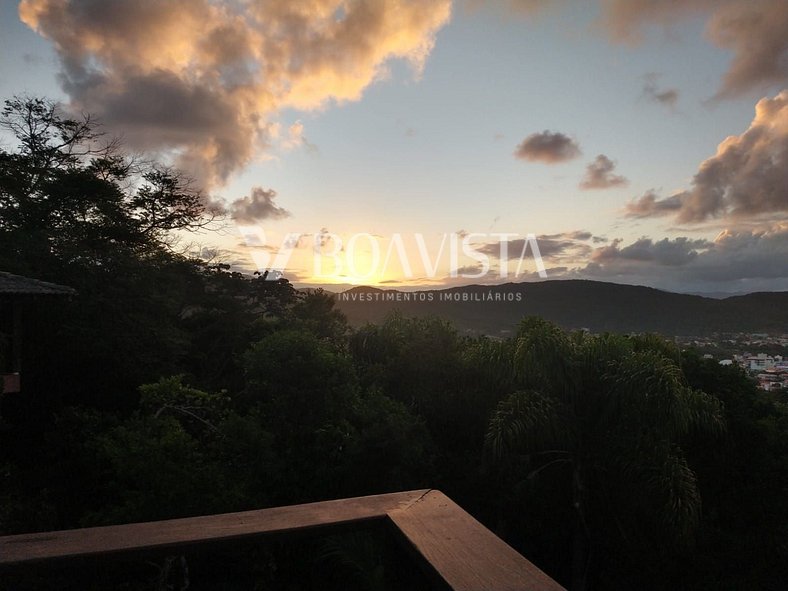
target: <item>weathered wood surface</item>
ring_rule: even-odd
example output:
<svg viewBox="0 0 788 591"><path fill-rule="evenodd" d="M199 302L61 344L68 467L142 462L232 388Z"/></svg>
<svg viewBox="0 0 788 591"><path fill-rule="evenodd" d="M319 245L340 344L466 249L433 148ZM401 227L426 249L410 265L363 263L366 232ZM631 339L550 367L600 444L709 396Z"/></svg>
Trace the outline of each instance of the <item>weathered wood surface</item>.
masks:
<svg viewBox="0 0 788 591"><path fill-rule="evenodd" d="M486 528L440 491L433 490L406 507L389 512L389 517L408 542L446 584L454 591L561 591L562 587Z"/></svg>
<svg viewBox="0 0 788 591"><path fill-rule="evenodd" d="M190 546L198 544L285 533L378 520L385 520L397 530L404 541L433 576L454 591L559 591L563 588L486 528L445 495L435 490L410 491L242 512L171 520L0 537L0 567L19 566L53 560L100 557L119 553Z"/></svg>
<svg viewBox="0 0 788 591"><path fill-rule="evenodd" d="M150 522L0 537L0 566L35 562L45 560L98 556L140 549L155 549L242 538L270 534L285 533L321 527L385 518L389 511L408 505L425 494L426 490L412 491L224 514Z"/></svg>

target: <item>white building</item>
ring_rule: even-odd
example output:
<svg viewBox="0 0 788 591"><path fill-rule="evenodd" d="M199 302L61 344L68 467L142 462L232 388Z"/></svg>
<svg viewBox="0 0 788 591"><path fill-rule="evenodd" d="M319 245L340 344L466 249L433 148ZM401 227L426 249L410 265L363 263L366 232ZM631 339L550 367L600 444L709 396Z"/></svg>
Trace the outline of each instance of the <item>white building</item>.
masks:
<svg viewBox="0 0 788 591"><path fill-rule="evenodd" d="M750 356L746 359L748 367L752 371L768 369L772 369L775 363L774 358L764 353L761 353L754 356Z"/></svg>

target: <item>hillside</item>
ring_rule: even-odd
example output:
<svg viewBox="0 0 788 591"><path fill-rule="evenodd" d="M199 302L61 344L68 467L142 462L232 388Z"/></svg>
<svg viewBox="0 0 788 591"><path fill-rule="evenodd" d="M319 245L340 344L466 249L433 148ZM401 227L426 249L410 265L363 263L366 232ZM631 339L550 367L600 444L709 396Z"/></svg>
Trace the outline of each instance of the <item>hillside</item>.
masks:
<svg viewBox="0 0 788 591"><path fill-rule="evenodd" d="M337 294L337 305L354 325L381 321L396 308L408 316L437 316L452 321L460 330L494 335L505 334L525 315L538 315L569 329L586 328L594 332L657 332L667 335L703 335L719 332L755 332L788 333L788 292L757 293L720 299L667 292L652 288L583 280L556 280L536 283L511 283L494 286L469 286L440 290L427 290L417 293L361 287Z"/></svg>

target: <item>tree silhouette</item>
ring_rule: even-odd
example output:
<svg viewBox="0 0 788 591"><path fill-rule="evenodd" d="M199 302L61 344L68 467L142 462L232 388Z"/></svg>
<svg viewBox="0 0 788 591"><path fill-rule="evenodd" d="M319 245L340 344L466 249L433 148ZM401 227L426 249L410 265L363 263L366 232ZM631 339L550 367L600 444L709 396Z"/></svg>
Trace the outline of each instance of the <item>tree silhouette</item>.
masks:
<svg viewBox="0 0 788 591"><path fill-rule="evenodd" d="M205 226L213 218L203 198L178 172L161 165L137 160L121 151L119 143L114 140L105 141L103 135L87 115L79 119L68 118L55 103L36 98L15 98L6 101L0 117L0 127L14 135L19 143L15 152L0 150L0 244L4 266L27 262L32 272L45 259L55 257L68 264L106 264L121 252L130 252L137 255L166 247L168 232Z"/></svg>
<svg viewBox="0 0 788 591"><path fill-rule="evenodd" d="M572 559L572 590L587 589L590 563L594 552L604 553L625 543L656 536L680 544L689 542L699 521L700 498L695 477L680 447L682 438L696 431L716 434L725 429L719 401L687 386L676 360L679 353L654 337L593 336L580 333L569 335L542 319L528 318L521 323L512 360L518 390L500 403L489 423L487 446L498 461L522 452L528 458L530 479L557 477L570 488L575 517Z"/></svg>

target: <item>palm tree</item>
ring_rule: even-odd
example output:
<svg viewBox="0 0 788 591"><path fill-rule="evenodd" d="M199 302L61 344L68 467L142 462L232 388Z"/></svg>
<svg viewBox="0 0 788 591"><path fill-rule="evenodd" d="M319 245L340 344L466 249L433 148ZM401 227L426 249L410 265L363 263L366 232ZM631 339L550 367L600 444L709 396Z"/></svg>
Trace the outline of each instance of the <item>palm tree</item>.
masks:
<svg viewBox="0 0 788 591"><path fill-rule="evenodd" d="M694 432L719 433L725 428L719 401L686 385L680 366L680 354L675 347L656 336L634 337L611 335L568 334L540 318L526 318L521 324L514 346L513 369L518 390L502 401L490 419L487 435L487 447L497 461L523 453L535 468L527 476L564 478L570 488L575 517L570 586L575 591L587 589L592 544L612 530L619 539L628 539L647 523L650 535L663 535L678 543L690 541L699 519L700 499L695 477L678 444Z"/></svg>

